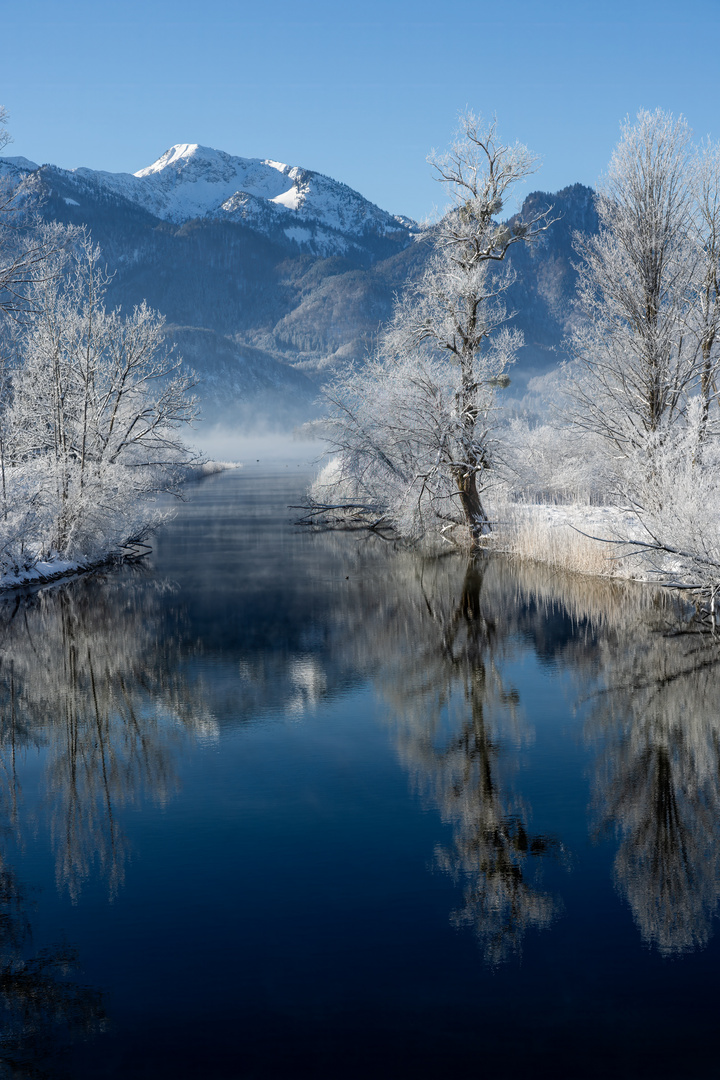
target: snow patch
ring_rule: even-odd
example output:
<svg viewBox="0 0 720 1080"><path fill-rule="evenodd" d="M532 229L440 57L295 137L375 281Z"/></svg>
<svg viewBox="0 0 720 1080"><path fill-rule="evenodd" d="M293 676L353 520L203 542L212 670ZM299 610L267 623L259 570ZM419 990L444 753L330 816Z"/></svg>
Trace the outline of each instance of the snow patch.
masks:
<svg viewBox="0 0 720 1080"><path fill-rule="evenodd" d="M294 186L287 191L270 200L277 205L279 205L291 210L297 210L304 201L300 191L297 187Z"/></svg>
<svg viewBox="0 0 720 1080"><path fill-rule="evenodd" d="M101 566L102 562L93 563L81 561L74 561L57 558L57 559L36 562L32 567L13 573L0 574L0 590L5 590L27 586L47 584L66 577L84 573Z"/></svg>
<svg viewBox="0 0 720 1080"><path fill-rule="evenodd" d="M299 244L309 242L312 238L312 232L308 229L297 227L293 227L289 228L285 228L284 232L287 238Z"/></svg>

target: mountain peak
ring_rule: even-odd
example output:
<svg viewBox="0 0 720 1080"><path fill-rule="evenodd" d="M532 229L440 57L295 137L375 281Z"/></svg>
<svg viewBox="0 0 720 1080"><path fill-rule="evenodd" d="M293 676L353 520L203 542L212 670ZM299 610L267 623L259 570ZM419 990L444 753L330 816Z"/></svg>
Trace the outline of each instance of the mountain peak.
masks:
<svg viewBox="0 0 720 1080"><path fill-rule="evenodd" d="M200 148L198 144L175 144L163 153L154 163L135 172L133 175L137 177L141 177L160 172L166 168L179 165L195 155Z"/></svg>
<svg viewBox="0 0 720 1080"><path fill-rule="evenodd" d="M388 214L345 185L319 173L271 159L245 158L195 143L177 143L166 150L156 161L132 174L100 172L84 168L72 171L78 180L121 196L142 207L161 219L178 223L200 218L214 218L218 220L241 220L256 227L283 232L286 237L320 251L345 251L348 243L365 242L366 237L409 236L413 223Z"/></svg>
<svg viewBox="0 0 720 1080"><path fill-rule="evenodd" d="M229 167L235 161L244 159L235 159L229 154L198 144L180 143L172 146L152 164L135 172L134 177L141 178L161 173L167 169L179 170L189 167Z"/></svg>
<svg viewBox="0 0 720 1080"><path fill-rule="evenodd" d="M16 169L24 171L33 172L39 168L38 164L23 156L17 156L13 157L5 157L1 159L2 163Z"/></svg>
<svg viewBox="0 0 720 1080"><path fill-rule="evenodd" d="M85 168L66 170L51 165L42 167L46 181L55 173L67 194L63 196L67 204L81 206L83 197L101 195L122 198L160 219L179 224L198 219L237 222L284 242L288 240L312 253L336 254L390 240L401 245L410 242L414 223L388 214L346 185L320 173L272 159L246 158L195 143L176 143L155 161L133 173L114 173ZM4 159L0 171L36 170L37 166L24 159Z"/></svg>

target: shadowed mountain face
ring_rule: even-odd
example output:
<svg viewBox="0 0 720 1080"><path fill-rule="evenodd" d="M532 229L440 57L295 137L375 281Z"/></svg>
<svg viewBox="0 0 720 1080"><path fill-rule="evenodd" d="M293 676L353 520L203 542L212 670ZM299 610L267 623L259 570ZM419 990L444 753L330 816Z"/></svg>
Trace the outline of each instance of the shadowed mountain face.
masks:
<svg viewBox="0 0 720 1080"><path fill-rule="evenodd" d="M134 176L81 169L72 172L47 165L37 169L43 193L43 218L88 226L115 273L108 296L110 304L130 308L143 300L164 313L184 355L204 379L201 391L206 418L238 423L263 414L282 426L312 415L317 390L334 368L350 360L363 361L392 310L395 296L421 275L432 252L433 230L384 212L347 187L319 174L273 162L236 158L208 148L180 146ZM506 296L508 309L527 340L515 372L520 380L547 371L563 358L562 341L573 319L574 280L572 234L597 230L591 189L576 184L552 196L538 191L527 196L521 212L526 216L549 204L558 220L533 246L513 246L507 260L516 277ZM8 159L1 171L14 179L31 173L34 163Z"/></svg>

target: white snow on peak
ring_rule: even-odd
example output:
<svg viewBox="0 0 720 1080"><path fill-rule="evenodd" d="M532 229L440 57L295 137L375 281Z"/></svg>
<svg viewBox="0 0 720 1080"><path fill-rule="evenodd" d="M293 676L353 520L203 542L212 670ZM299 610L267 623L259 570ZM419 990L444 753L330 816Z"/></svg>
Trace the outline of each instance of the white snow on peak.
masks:
<svg viewBox="0 0 720 1080"><path fill-rule="evenodd" d="M65 174L69 178L127 199L161 219L178 223L202 217L253 221L257 226L262 216L267 224L272 220L282 228L310 225L323 227L349 235L369 233L384 235L404 231L405 226L345 185L321 174L271 159L242 158L198 144L180 143L171 147L153 163L132 174L100 172L87 169L77 169Z"/></svg>
<svg viewBox="0 0 720 1080"><path fill-rule="evenodd" d="M195 144L182 143L172 146L157 161L133 174L114 174L83 169L74 170L74 175L83 180L93 181L143 207L162 219L179 222L209 215L222 216L222 207L232 196L243 193L295 210L299 208L302 198L298 177L305 173L278 162L236 157L221 151Z"/></svg>
<svg viewBox="0 0 720 1080"><path fill-rule="evenodd" d="M286 209L297 210L302 205L303 199L303 194L298 187L294 186L286 191L275 197L270 200L276 205L285 207Z"/></svg>
<svg viewBox="0 0 720 1080"><path fill-rule="evenodd" d="M149 166L135 172L133 175L137 177L141 177L160 172L166 168L188 160L194 156L198 151L206 148L202 148L197 144L176 144L164 153L159 159Z"/></svg>

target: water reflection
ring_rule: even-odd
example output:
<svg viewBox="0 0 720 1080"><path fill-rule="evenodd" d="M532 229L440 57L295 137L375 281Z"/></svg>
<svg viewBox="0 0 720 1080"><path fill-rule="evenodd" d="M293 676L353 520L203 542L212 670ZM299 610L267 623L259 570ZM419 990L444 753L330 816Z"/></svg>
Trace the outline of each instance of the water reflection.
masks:
<svg viewBox="0 0 720 1080"><path fill-rule="evenodd" d="M561 904L539 887L536 871L545 855L563 853L561 841L531 830L531 808L515 792L512 782L523 744L533 737L523 718L518 692L501 674L520 641L531 643L541 661L572 674L577 690L577 705L592 707L586 732L596 751L592 830L617 832L619 844L613 870L616 888L629 904L644 941L666 955L705 946L720 899L720 712L720 640L697 631L688 608L669 593L638 585L558 574L540 567L494 559L464 563L457 558L424 561L397 554L387 562L382 600L369 601L372 585L362 587L352 619L371 628L354 634L355 649L361 640L373 658L363 660L391 707L396 724L399 753L417 787L453 829L452 843L437 853L437 864L464 884L464 901L452 921L473 927L490 962L497 962L517 950L527 929L548 927Z"/></svg>
<svg viewBox="0 0 720 1080"><path fill-rule="evenodd" d="M720 846L717 833L720 820L720 717L717 706L720 689L720 642L713 637L655 624L647 633L626 635L611 652L604 648L603 687L594 710L592 729L604 745L597 765L596 800L599 823L616 829L620 842L613 870L618 887L628 900L644 941L665 954L685 952L705 945L711 933L711 921L720 901Z"/></svg>
<svg viewBox="0 0 720 1080"><path fill-rule="evenodd" d="M545 617L562 605L581 629L570 652L580 700L591 704L591 714L585 731L596 749L593 805L595 830L615 832L619 842L612 870L617 890L628 901L643 941L664 955L679 954L706 946L720 899L720 712L720 638L700 631L692 611L676 596L644 587L547 574L540 568L517 568L519 593L532 598ZM584 655L580 642L591 637L594 647Z"/></svg>
<svg viewBox="0 0 720 1080"><path fill-rule="evenodd" d="M185 677L178 649L179 629L171 620L180 618L172 604L164 603L166 587L125 574L102 581L82 579L52 590L21 596L0 606L0 742L3 748L4 796L10 817L16 816L19 794L15 764L18 751L27 746L43 747L46 764L47 810L55 853L57 882L76 901L94 865L99 868L113 897L123 879L127 857L125 838L118 822L118 811L146 795L163 804L176 788L175 759L185 733L206 733L214 723L203 703L202 691Z"/></svg>
<svg viewBox="0 0 720 1080"><path fill-rule="evenodd" d="M0 869L0 1076L19 1080L62 1075L62 1055L67 1046L78 1039L91 1036L101 1031L105 1024L105 1010L102 996L99 992L76 981L75 972L78 957L70 946L56 946L33 952L31 946L30 906L11 868L4 864Z"/></svg>
<svg viewBox="0 0 720 1080"><path fill-rule="evenodd" d="M80 579L52 589L17 595L0 603L0 809L5 835L21 840L31 826L19 781L22 758L35 749L44 761L44 804L39 810L49 823L58 887L77 903L84 882L96 870L105 881L111 900L122 885L128 854L120 810L147 797L164 804L177 788L176 760L188 736L207 738L216 726L205 704L203 683L187 670L196 650L187 642L183 617L167 585L130 571L103 579ZM3 1013L0 1040L0 1075L19 1077L56 1075L57 1053L68 1043L104 1028L103 996L73 979L77 958L69 945L32 952L30 906L7 859L0 867L0 999Z"/></svg>
<svg viewBox="0 0 720 1080"><path fill-rule="evenodd" d="M436 851L436 864L463 885L463 903L451 916L454 925L473 927L488 962L494 965L520 950L526 931L547 928L560 908L559 900L541 888L539 871L544 857L561 852L559 841L531 828L532 809L513 789L519 748L532 740L532 731L524 720L519 691L502 676L503 663L516 648L517 608L497 602L506 593L502 563L449 559L409 564L402 583L393 581L392 600L383 618L384 634L379 636L385 657L394 657L378 677L385 697L391 704L401 758L410 771L416 788L435 806L451 829L452 840Z"/></svg>
<svg viewBox="0 0 720 1080"><path fill-rule="evenodd" d="M45 812L50 823L58 886L77 902L90 875L100 873L112 898L122 885L129 853L122 826L123 808L149 798L162 805L178 790L178 758L189 742L217 735L216 715L236 724L279 710L294 719L369 676L389 709L398 751L415 789L448 827L448 839L435 853L435 866L458 882L463 897L451 918L456 925L472 928L492 965L518 953L528 932L548 929L563 903L543 886L543 868L565 854L561 835L551 835L533 820L538 811L522 793L532 762L533 726L519 688L508 675L510 661L531 649L550 670L574 674L578 701L592 712L586 730L594 752L593 828L618 834L614 873L617 890L628 901L644 941L668 955L705 945L720 898L720 846L716 842L720 805L720 644L691 631L682 607L646 588L563 575L497 558L422 558L372 538L314 536L303 573L282 573L283 564L266 565L263 544L240 567L240 576L213 588L211 575L177 594L153 575L111 574L102 582L88 579L0 603L0 815L14 828L23 816L16 764L26 747L40 747L45 761ZM202 658L211 655L212 682L204 682Z"/></svg>

